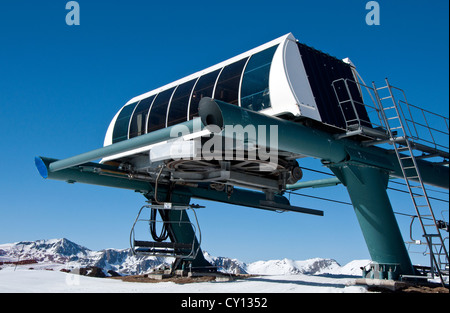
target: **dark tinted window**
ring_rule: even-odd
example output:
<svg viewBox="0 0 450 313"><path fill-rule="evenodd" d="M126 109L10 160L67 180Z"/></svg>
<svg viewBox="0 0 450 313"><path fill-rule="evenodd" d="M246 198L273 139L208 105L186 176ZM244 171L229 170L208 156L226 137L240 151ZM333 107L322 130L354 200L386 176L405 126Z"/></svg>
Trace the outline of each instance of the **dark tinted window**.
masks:
<svg viewBox="0 0 450 313"><path fill-rule="evenodd" d="M212 94L217 77L221 69L215 71L204 75L200 77L196 85L191 99L190 108L189 119L198 116L198 105L201 98L206 97L212 97Z"/></svg>
<svg viewBox="0 0 450 313"><path fill-rule="evenodd" d="M136 105L137 105L137 101L124 107L123 108L119 114L113 129L113 143L116 143L128 139L128 128L130 120L130 118Z"/></svg>
<svg viewBox="0 0 450 313"><path fill-rule="evenodd" d="M355 83L351 83L354 79L351 66L327 54L300 43L297 43L302 59L307 76L323 123L329 124L345 129L347 126L346 120L356 119L355 113L357 113L359 118L365 127L371 127L370 123L364 122L370 120L365 105L357 105L353 107L350 101L339 103L337 95L342 102L349 98L348 92L349 91L355 101L362 103L363 101L358 87ZM336 82L333 89L333 82L339 79L349 79L348 90L341 80Z"/></svg>
<svg viewBox="0 0 450 313"><path fill-rule="evenodd" d="M171 126L175 124L181 123L187 120L187 113L190 95L191 95L192 89L197 79L193 79L195 80L190 81L178 86L178 87L174 93L169 109L168 117L167 126Z"/></svg>
<svg viewBox="0 0 450 313"><path fill-rule="evenodd" d="M134 137L139 136L145 133L146 123L149 109L155 97L155 95L146 98L141 100L137 106L133 114L130 126L129 135L129 139Z"/></svg>
<svg viewBox="0 0 450 313"><path fill-rule="evenodd" d="M241 90L241 107L255 111L259 111L270 107L269 88L269 79L270 67L274 53L278 46L274 46L251 56L244 73Z"/></svg>
<svg viewBox="0 0 450 313"><path fill-rule="evenodd" d="M220 100L228 103L238 105L238 94L240 81L243 70L247 60L247 58L236 62L225 67L221 73L215 90L214 99Z"/></svg>
<svg viewBox="0 0 450 313"><path fill-rule="evenodd" d="M147 131L148 133L165 127L167 110L170 99L173 92L175 88L172 88L167 90L160 92L156 97L150 110L148 122L148 126Z"/></svg>

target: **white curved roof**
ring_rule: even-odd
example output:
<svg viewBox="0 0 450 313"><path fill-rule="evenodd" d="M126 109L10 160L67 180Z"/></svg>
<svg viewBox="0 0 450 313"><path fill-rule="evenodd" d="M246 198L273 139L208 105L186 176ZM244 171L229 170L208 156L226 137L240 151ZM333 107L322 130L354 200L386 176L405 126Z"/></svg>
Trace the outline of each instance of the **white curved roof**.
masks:
<svg viewBox="0 0 450 313"><path fill-rule="evenodd" d="M229 92L234 93L235 104L262 113L276 116L289 113L294 116L303 116L321 121L320 117L302 61L295 37L290 33L267 43L212 66L148 92L130 99L119 111L114 117L108 128L104 142L104 146L155 130L153 126L161 128L169 126L176 121L169 121L171 110L177 110L176 105L180 106L180 112L174 112L185 120L189 120L195 116L196 104L202 96L207 96L227 102L226 95L222 95L226 99L220 99L219 88L224 94L228 93L220 86L227 84L225 69L229 72L235 66L234 82L235 84ZM189 94L185 92L183 105L173 103L182 89L189 84ZM201 88L201 83L207 76L210 81L205 93L201 92L197 95L196 91Z"/></svg>

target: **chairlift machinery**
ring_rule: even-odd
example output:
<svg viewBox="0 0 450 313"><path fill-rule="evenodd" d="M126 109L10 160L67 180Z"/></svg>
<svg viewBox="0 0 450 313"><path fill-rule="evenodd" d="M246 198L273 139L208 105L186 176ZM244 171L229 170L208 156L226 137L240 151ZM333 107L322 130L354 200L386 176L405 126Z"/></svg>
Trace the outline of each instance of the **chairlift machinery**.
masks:
<svg viewBox="0 0 450 313"><path fill-rule="evenodd" d="M448 264L448 250L441 235L442 228L435 218L427 193L427 185L449 190L448 118L410 104L402 90L395 87L386 79L384 86L366 85L350 59L340 60L299 42L291 33L256 48L186 77L131 99L114 116L107 130L103 147L61 160L39 157L34 158L38 171L45 178L134 190L143 194L150 203L141 208L130 235L130 243L134 253L175 257L174 267L188 266L205 271L211 268L201 252L199 226L191 222L187 212L197 209L190 201L197 198L274 211L290 211L321 216L324 211L292 205L285 195L287 191L306 186L330 186L330 181L299 182L303 176L300 164L303 158L317 158L335 174L334 180L346 186L373 262L372 278L383 277L387 271L392 279L417 274L411 262L386 192L389 179L402 179L410 192L414 210L422 226L424 238L439 246L440 252L433 255L433 264ZM145 221L154 241L135 239L135 226ZM160 236L155 232L158 213L162 224ZM150 212L148 216L141 216L146 209ZM442 273L437 265L437 274L442 278Z"/></svg>

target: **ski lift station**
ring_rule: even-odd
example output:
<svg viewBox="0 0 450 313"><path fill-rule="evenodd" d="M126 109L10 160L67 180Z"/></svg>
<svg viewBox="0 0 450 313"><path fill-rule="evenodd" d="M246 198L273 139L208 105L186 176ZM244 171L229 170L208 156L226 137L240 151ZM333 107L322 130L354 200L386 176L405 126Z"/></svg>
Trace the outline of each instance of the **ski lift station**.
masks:
<svg viewBox="0 0 450 313"><path fill-rule="evenodd" d="M121 188L140 192L148 202L140 209L130 233L130 244L134 254L174 256L173 270L189 268L193 271L214 271L201 252L201 235L192 200L196 198L273 211L290 211L321 216L324 211L297 206L285 196L290 191L312 186L319 187L341 184L347 189L372 260L370 267L363 270L364 277L393 280L420 279L437 276L443 284L448 273L448 218L441 219L440 208L432 208L428 188L436 188L448 193L449 183L449 119L409 103L403 90L393 86L386 78L382 86L364 82L353 63L348 59L341 60L301 43L290 33L256 48L174 82L133 98L120 108L109 125L105 125L106 134L103 147L61 160L42 157L35 157L36 167L43 178ZM427 246L431 266L414 266L402 236L387 191L388 182L394 179L405 186L411 198L410 212L414 222L419 224L423 236L413 242ZM306 158L314 158L330 169L334 177L311 181L303 181L302 162ZM142 237L139 227L144 227L149 238Z"/></svg>

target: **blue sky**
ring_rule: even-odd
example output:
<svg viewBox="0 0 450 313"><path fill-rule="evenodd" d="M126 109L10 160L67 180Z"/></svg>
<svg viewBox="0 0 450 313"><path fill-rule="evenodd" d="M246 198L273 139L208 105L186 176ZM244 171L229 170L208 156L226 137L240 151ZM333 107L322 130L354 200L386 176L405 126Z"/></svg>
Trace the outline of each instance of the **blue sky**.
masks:
<svg viewBox="0 0 450 313"><path fill-rule="evenodd" d="M80 26L68 26L65 22L67 0L0 0L0 171L0 243L65 237L91 249L127 248L130 229L144 198L133 192L102 187L42 180L34 166L34 156L39 155L57 158L64 158L100 147L111 119L124 103L133 97L222 61L290 32L302 42L340 58L350 57L366 81L382 84L386 76L392 83L406 90L410 102L448 116L449 92L449 1L380 1L381 26L369 26L365 23L366 1L241 0L215 1L148 1L140 0L118 1L80 0ZM203 240L202 247L212 254L237 258L247 262L266 259L292 258L300 260L315 257L333 258L342 263L355 259L369 258L366 246L351 206L327 202L299 196L291 196L292 204L325 210L325 217L288 213L281 214L196 200L207 207L198 211ZM337 200L349 202L346 189L339 187L307 191L309 195L330 197ZM391 192L394 209L399 211L410 200L401 193ZM398 216L404 237L408 237L409 217ZM309 160L308 166L323 170L319 161ZM308 171L304 179L324 178Z"/></svg>

